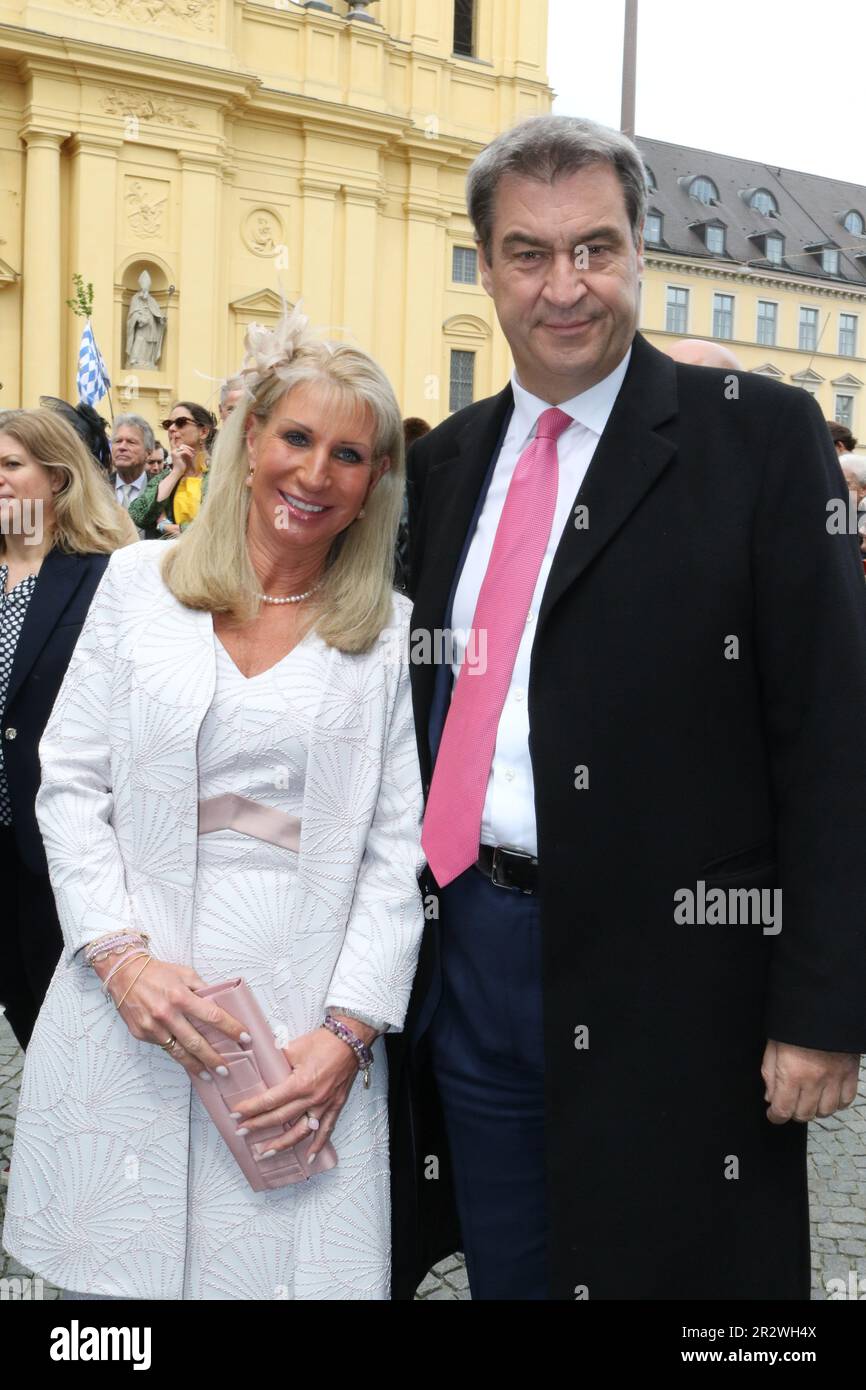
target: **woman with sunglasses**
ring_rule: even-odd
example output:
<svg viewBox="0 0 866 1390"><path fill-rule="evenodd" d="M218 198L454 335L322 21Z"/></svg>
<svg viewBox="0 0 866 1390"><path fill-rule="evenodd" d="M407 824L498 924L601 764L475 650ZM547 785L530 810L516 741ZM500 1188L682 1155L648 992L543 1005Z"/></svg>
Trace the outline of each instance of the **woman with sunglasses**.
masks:
<svg viewBox="0 0 866 1390"><path fill-rule="evenodd" d="M168 434L171 465L155 476L137 499L130 504L129 515L137 526L150 534L166 538L178 536L196 516L207 491L209 454L216 432L216 420L206 408L194 402L180 401L173 406L168 417L160 423Z"/></svg>

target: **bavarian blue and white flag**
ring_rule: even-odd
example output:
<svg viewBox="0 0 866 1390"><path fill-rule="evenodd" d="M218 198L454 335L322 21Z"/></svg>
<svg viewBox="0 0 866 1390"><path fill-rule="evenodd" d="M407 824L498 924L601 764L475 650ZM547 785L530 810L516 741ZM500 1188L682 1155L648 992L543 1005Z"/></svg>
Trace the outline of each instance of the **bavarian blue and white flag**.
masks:
<svg viewBox="0 0 866 1390"><path fill-rule="evenodd" d="M111 384L103 361L96 345L90 320L88 319L83 330L79 352L77 380L78 393L80 401L92 406L104 396Z"/></svg>

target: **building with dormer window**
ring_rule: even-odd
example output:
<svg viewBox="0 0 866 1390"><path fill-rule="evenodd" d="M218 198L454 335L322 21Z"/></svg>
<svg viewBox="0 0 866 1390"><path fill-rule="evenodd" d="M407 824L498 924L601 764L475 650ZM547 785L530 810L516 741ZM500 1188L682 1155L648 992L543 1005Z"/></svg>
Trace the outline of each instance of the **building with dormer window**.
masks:
<svg viewBox="0 0 866 1390"><path fill-rule="evenodd" d="M826 417L846 422L855 434L866 436L866 339L860 321L866 310L866 187L638 136L637 142L651 175L641 316L641 330L659 348L682 336L724 340L747 368L807 390L816 397Z"/></svg>

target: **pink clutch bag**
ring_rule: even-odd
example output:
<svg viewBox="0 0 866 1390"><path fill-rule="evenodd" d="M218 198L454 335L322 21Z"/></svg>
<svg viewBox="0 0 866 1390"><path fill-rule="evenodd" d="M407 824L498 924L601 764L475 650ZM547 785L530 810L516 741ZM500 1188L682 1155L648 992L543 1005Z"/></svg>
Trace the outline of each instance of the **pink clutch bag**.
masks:
<svg viewBox="0 0 866 1390"><path fill-rule="evenodd" d="M240 1022L253 1041L242 1046L211 1025L196 1022L197 1029L220 1054L229 1074L226 1078L214 1074L211 1082L192 1078L197 1093L254 1191L267 1191L307 1180L338 1165L337 1155L330 1141L324 1145L312 1164L307 1163L307 1153L316 1136L312 1133L290 1149L278 1151L271 1159L256 1158L251 1146L284 1135L291 1126L284 1124L238 1137L235 1130L243 1123L229 1118L238 1103L283 1082L290 1076L292 1069L275 1038L255 997L244 980L240 978L195 990L199 997L212 999L218 1006Z"/></svg>

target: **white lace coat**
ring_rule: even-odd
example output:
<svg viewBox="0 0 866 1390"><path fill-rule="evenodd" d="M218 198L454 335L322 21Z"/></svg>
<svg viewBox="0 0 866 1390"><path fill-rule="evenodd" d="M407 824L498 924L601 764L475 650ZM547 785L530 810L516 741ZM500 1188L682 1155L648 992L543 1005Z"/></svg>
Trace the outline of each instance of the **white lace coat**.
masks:
<svg viewBox="0 0 866 1390"><path fill-rule="evenodd" d="M140 927L150 933L154 955L175 963L190 964L198 830L197 733L215 691L215 655L211 614L183 608L165 588L155 568L165 546L143 541L111 556L40 745L43 779L36 805L66 945L28 1049L17 1119L3 1244L22 1264L66 1288L131 1298L196 1298L186 1274L195 1227L187 1186L191 1120L199 1103L183 1070L159 1049L133 1039L79 953L86 942L119 928ZM402 1027L424 921L415 875L420 865L421 800L406 662L409 603L396 595L393 623L370 653L346 656L313 638L321 669L321 700L309 743L292 926L293 1016L305 1032L319 1024L325 1002ZM379 1039L369 1092L355 1084L337 1127L348 1242L331 1255L308 1259L306 1273L287 1296L323 1298L387 1298L389 1227L386 1049ZM247 1260L273 1241L280 1193L261 1194L261 1217L237 1233ZM375 1197L352 1213L352 1188L365 1186ZM238 1290L233 1297L287 1297L286 1292L251 1293ZM316 1249L315 1229L306 1230L307 1246Z"/></svg>

